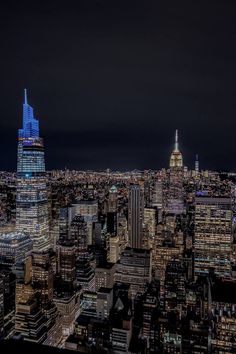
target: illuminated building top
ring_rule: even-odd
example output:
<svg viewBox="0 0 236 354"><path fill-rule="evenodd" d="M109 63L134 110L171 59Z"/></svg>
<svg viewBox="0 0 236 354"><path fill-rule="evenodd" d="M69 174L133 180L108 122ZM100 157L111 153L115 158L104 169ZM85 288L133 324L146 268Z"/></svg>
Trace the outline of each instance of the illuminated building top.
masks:
<svg viewBox="0 0 236 354"><path fill-rule="evenodd" d="M19 138L38 138L39 136L39 123L37 119L35 118L34 117L33 108L28 104L27 99L27 91L25 88L24 93L23 113L23 128L21 129L19 129Z"/></svg>
<svg viewBox="0 0 236 354"><path fill-rule="evenodd" d="M183 159L182 154L179 150L178 135L178 130L176 130L175 135L175 142L174 149L171 154L170 161L170 167L183 167Z"/></svg>

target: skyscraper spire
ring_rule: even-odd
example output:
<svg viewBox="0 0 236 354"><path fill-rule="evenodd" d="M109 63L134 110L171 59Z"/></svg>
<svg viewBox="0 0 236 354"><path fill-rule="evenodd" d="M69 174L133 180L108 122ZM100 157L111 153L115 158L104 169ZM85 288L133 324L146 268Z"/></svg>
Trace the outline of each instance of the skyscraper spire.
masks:
<svg viewBox="0 0 236 354"><path fill-rule="evenodd" d="M174 148L171 155L170 160L170 167L183 167L183 158L181 153L179 149L178 134L178 129L176 129L175 132L175 141Z"/></svg>
<svg viewBox="0 0 236 354"><path fill-rule="evenodd" d="M37 251L45 250L49 248L50 243L48 231L48 209L47 188L45 174L44 148L43 141L40 137L39 132L39 122L34 116L32 107L27 102L27 91L25 88L24 92L23 115L23 124L21 129L19 129L18 142L17 175L17 190L16 213L16 229L18 232L22 232L30 236L33 241L33 249Z"/></svg>
<svg viewBox="0 0 236 354"><path fill-rule="evenodd" d="M27 99L27 89L24 89L24 104L28 104Z"/></svg>
<svg viewBox="0 0 236 354"><path fill-rule="evenodd" d="M175 134L175 148L174 149L175 151L179 151L178 140L178 129L176 129Z"/></svg>
<svg viewBox="0 0 236 354"><path fill-rule="evenodd" d="M34 138L39 137L39 123L37 119L34 116L33 108L28 104L27 97L27 89L24 89L24 93L23 112L23 124L21 129L19 129L19 137L22 138L30 138L28 137Z"/></svg>

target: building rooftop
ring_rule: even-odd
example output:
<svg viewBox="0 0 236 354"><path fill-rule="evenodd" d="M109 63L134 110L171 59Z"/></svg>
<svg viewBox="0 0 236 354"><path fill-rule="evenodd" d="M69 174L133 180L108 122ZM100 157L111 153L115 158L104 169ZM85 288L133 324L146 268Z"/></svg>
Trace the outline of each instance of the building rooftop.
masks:
<svg viewBox="0 0 236 354"><path fill-rule="evenodd" d="M110 294L108 293L112 292L113 289L112 288L102 287L100 288L99 288L98 292L101 293L105 293Z"/></svg>
<svg viewBox="0 0 236 354"><path fill-rule="evenodd" d="M7 244L14 243L19 243L21 241L28 240L26 239L30 240L30 238L29 236L22 233L14 232L10 232L8 233L4 233L0 235L0 243L9 243Z"/></svg>
<svg viewBox="0 0 236 354"><path fill-rule="evenodd" d="M95 271L99 269L100 271L100 269L104 269L109 270L113 268L114 264L115 263L109 263L111 262L107 263L101 264L97 267L96 267Z"/></svg>

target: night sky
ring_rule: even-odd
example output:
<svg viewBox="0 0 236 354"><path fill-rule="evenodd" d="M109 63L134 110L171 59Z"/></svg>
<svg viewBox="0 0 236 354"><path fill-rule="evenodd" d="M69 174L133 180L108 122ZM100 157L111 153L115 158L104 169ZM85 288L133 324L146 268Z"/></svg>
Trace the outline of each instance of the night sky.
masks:
<svg viewBox="0 0 236 354"><path fill-rule="evenodd" d="M21 126L23 89L28 88L28 101L34 108L35 115L40 121L41 136L45 139L46 161L47 169L61 168L80 169L103 169L107 168L125 170L167 167L173 144L175 128L179 128L180 144L185 164L190 168L194 166L195 153L199 154L200 168L228 170L236 170L236 1L216 0L179 1L175 0L134 1L130 0L79 0L75 2L65 1L63 6L58 1L30 2L18 1L18 6L7 0L0 8L0 152L0 170L16 170L17 129Z"/></svg>

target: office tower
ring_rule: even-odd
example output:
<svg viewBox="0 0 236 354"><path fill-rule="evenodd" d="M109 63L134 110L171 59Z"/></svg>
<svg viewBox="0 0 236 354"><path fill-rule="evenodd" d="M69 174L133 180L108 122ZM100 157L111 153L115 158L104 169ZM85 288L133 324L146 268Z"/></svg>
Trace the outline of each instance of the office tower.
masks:
<svg viewBox="0 0 236 354"><path fill-rule="evenodd" d="M53 300L61 317L62 331L63 336L68 336L73 333L74 329L74 323L79 314L80 310L80 303L79 299L81 294L79 290L75 290L74 292L68 292L64 291L67 289L60 289L57 293L57 289L54 294L54 298Z"/></svg>
<svg viewBox="0 0 236 354"><path fill-rule="evenodd" d="M97 305L97 293L93 291L84 291L81 296L81 314L90 317L96 317Z"/></svg>
<svg viewBox="0 0 236 354"><path fill-rule="evenodd" d="M153 246L152 255L152 265L155 272L155 276L160 282L160 294L163 299L164 293L164 285L166 268L168 263L173 259L179 259L183 257L184 245L183 239L183 235L170 234L170 232L166 229L166 225L158 225L157 232Z"/></svg>
<svg viewBox="0 0 236 354"><path fill-rule="evenodd" d="M76 282L77 286L81 286L82 290L95 291L95 272L89 261L88 257L78 257L76 261Z"/></svg>
<svg viewBox="0 0 236 354"><path fill-rule="evenodd" d="M56 345L60 342L62 334L62 329L60 317L58 315L58 311L56 306L53 301L53 282L54 274L52 265L54 261L54 253L50 250L46 250L39 252L32 252L32 286L34 290L35 296L39 305L43 312L47 320L47 338L44 339L44 344L51 345Z"/></svg>
<svg viewBox="0 0 236 354"><path fill-rule="evenodd" d="M60 284L60 288L66 287L65 291L69 291L69 289L74 289L75 275L75 265L77 253L77 244L78 232L75 233L75 231L72 226L72 221L78 216L75 216L75 207L66 207L60 209L59 226L59 237L56 248L57 252L57 274L60 280L64 285Z"/></svg>
<svg viewBox="0 0 236 354"><path fill-rule="evenodd" d="M44 252L32 252L32 283L36 293L38 294L40 303L42 307L47 307L47 305L51 305L53 297L53 277L52 258L52 254L49 250Z"/></svg>
<svg viewBox="0 0 236 354"><path fill-rule="evenodd" d="M142 230L143 208L143 198L141 190L139 185L132 185L130 186L129 195L129 216L128 214L129 222L129 238L130 246L134 248L141 248L142 246Z"/></svg>
<svg viewBox="0 0 236 354"><path fill-rule="evenodd" d="M84 216L79 215L75 215L75 216L72 220L70 228L70 238L72 239L75 244L76 248L76 255L81 258L84 258L88 256L88 252L87 248L88 244L88 230L87 223L85 220Z"/></svg>
<svg viewBox="0 0 236 354"><path fill-rule="evenodd" d="M24 261L29 255L31 253L33 244L31 238L27 235L26 235L19 233L11 232L13 233L2 234L0 237L0 264L1 266L10 268L16 264L16 263L20 263Z"/></svg>
<svg viewBox="0 0 236 354"><path fill-rule="evenodd" d="M125 306L124 305L120 299L118 299L114 307L114 311L111 322L112 329L111 330L112 352L115 353L130 353L129 349L132 335L132 322L133 324L130 308Z"/></svg>
<svg viewBox="0 0 236 354"><path fill-rule="evenodd" d="M162 209L163 207L163 183L161 179L157 179L154 183L154 186L152 194L152 199L151 204L153 207L157 207L158 209Z"/></svg>
<svg viewBox="0 0 236 354"><path fill-rule="evenodd" d="M58 243L57 248L57 257L58 273L62 282L72 288L75 281L76 275L75 262L76 264L76 249L74 241L70 240L66 240L64 241L60 240Z"/></svg>
<svg viewBox="0 0 236 354"><path fill-rule="evenodd" d="M178 134L178 130L176 130L175 135L175 140L174 149L171 154L170 161L170 168L175 167L183 167L183 158L181 153L179 149Z"/></svg>
<svg viewBox="0 0 236 354"><path fill-rule="evenodd" d="M76 214L72 220L70 225L69 238L70 242L74 243L75 249L75 254L73 254L71 247L69 259L67 256L67 261L74 262L74 256L75 258L75 269L76 285L81 286L83 290L89 290L93 291L95 288L95 277L94 270L90 263L90 255L87 248L88 238L88 224L85 220L85 216L78 215ZM74 274L74 267L70 270L72 271L71 276ZM68 254L68 248L67 251Z"/></svg>
<svg viewBox="0 0 236 354"><path fill-rule="evenodd" d="M143 248L147 248L148 249L152 248L153 243L155 239L156 230L157 220L157 210L154 208L146 207L145 209L144 207L143 226Z"/></svg>
<svg viewBox="0 0 236 354"><path fill-rule="evenodd" d="M102 287L97 291L97 317L103 320L108 318L110 314L111 309L113 304L113 290L112 288Z"/></svg>
<svg viewBox="0 0 236 354"><path fill-rule="evenodd" d="M136 249L131 248L127 247L121 255L120 259L117 264L115 278L116 282L120 283L129 284L131 289L132 296L134 297L137 292L143 293L147 285L151 280L151 269L152 259L150 250Z"/></svg>
<svg viewBox="0 0 236 354"><path fill-rule="evenodd" d="M70 233L71 229L71 223L73 219L75 216L75 208L71 206L67 206L69 207L61 208L60 207L59 222L59 240L61 240L70 239L71 237Z"/></svg>
<svg viewBox="0 0 236 354"><path fill-rule="evenodd" d="M214 269L215 274L220 277L224 277L229 278L231 275L231 266L232 234L232 220L233 216L231 198L229 197L207 196L197 196L195 200L195 212L194 247L194 272L195 276L208 274L210 269Z"/></svg>
<svg viewBox="0 0 236 354"><path fill-rule="evenodd" d="M17 232L25 233L31 237L33 241L33 248L37 251L48 249L50 245L49 238L48 211L47 189L45 175L44 148L43 141L39 134L39 124L38 119L34 118L33 109L27 102L27 94L25 89L25 100L23 106L23 127L19 129L18 138L17 172L17 187L16 210L16 228Z"/></svg>
<svg viewBox="0 0 236 354"><path fill-rule="evenodd" d="M146 339L147 343L147 348L149 348L150 353L156 352L157 342L157 321L159 308L158 307L159 301L158 303L159 293L159 285L157 281L152 281L144 295L142 297L138 296L138 302L140 298L141 304L133 311L136 311L135 316L141 323L142 332L142 336Z"/></svg>
<svg viewBox="0 0 236 354"><path fill-rule="evenodd" d="M6 337L11 334L14 327L15 302L15 293L16 279L15 275L12 270L12 266L10 266L0 265L0 278L3 283L3 298L4 320L4 333L5 337Z"/></svg>
<svg viewBox="0 0 236 354"><path fill-rule="evenodd" d="M111 235L117 235L117 213L115 212L108 212L107 215L107 233L109 233Z"/></svg>
<svg viewBox="0 0 236 354"><path fill-rule="evenodd" d="M187 282L187 270L186 266L183 261L176 259L172 259L167 265L165 275L165 293L164 295L165 311L169 312L171 311L178 312L181 317L182 315L182 306L184 309L186 297L186 291L185 286Z"/></svg>
<svg viewBox="0 0 236 354"><path fill-rule="evenodd" d="M199 160L198 155L196 155L195 164L195 172L196 174L199 173Z"/></svg>
<svg viewBox="0 0 236 354"><path fill-rule="evenodd" d="M125 249L129 244L129 234L128 225L128 221L124 214L120 214L118 220L118 231L119 245L118 244L119 248L117 250L118 254L117 252L118 256L120 256L120 253L125 250Z"/></svg>
<svg viewBox="0 0 236 354"><path fill-rule="evenodd" d="M98 266L95 269L95 288L97 292L101 287L112 288L114 284L115 270L115 264L111 263L106 263L106 264Z"/></svg>
<svg viewBox="0 0 236 354"><path fill-rule="evenodd" d="M97 265L103 264L106 263L107 259L107 239L106 230L104 227L102 230L103 223L101 222L95 222L93 225L93 253L95 258L96 264Z"/></svg>
<svg viewBox="0 0 236 354"><path fill-rule="evenodd" d="M77 217L74 212L76 208L72 207L60 208L59 231L59 237L56 248L57 250L57 275L54 288L54 294L53 301L61 317L62 333L65 336L72 334L74 330L74 323L79 311L79 300L80 292L76 285L76 251L77 253L76 245L77 239L74 238L75 234L73 233L72 220Z"/></svg>
<svg viewBox="0 0 236 354"><path fill-rule="evenodd" d="M118 191L116 187L116 186L113 185L110 189L109 191L108 202L108 212L115 213L117 212L117 197Z"/></svg>
<svg viewBox="0 0 236 354"><path fill-rule="evenodd" d="M236 351L235 332L236 334L236 316L235 312L236 302L236 285L235 281L222 281L219 279L213 283L210 290L211 292L211 304L210 302L211 317L214 321L211 336L211 353L235 353Z"/></svg>
<svg viewBox="0 0 236 354"><path fill-rule="evenodd" d="M153 189L152 193L151 206L156 208L157 210L157 214L158 222L160 222L162 221L162 217L164 206L164 193L163 182L161 178L158 178L154 183Z"/></svg>
<svg viewBox="0 0 236 354"><path fill-rule="evenodd" d="M93 223L97 221L98 221L98 202L95 200L80 200L73 204L74 208L75 206L75 211L76 215L80 215L84 217L84 219L87 224L87 228L88 232L87 237L87 245L91 245L92 244L93 232Z"/></svg>
<svg viewBox="0 0 236 354"><path fill-rule="evenodd" d="M47 336L47 323L48 321L37 300L37 297L32 284L31 273L32 275L32 260L30 256L25 262L17 267L16 272L17 281L16 286L16 298L15 321L15 333L16 337L19 333L25 340L38 343L43 343Z"/></svg>
<svg viewBox="0 0 236 354"><path fill-rule="evenodd" d="M109 237L107 241L108 250L107 254L107 258L108 262L115 263L119 260L120 254L120 241L119 236L114 236L116 237Z"/></svg>
<svg viewBox="0 0 236 354"><path fill-rule="evenodd" d="M104 241L102 237L102 223L100 222L95 222L93 225L93 242L95 246L95 247L99 249L99 248L104 247Z"/></svg>
<svg viewBox="0 0 236 354"><path fill-rule="evenodd" d="M174 150L172 151L170 159L169 180L168 192L167 199L167 212L177 214L181 214L185 211L184 204L184 198L183 179L184 175L183 164L183 160L181 152L179 151L178 134L178 130L176 130Z"/></svg>

